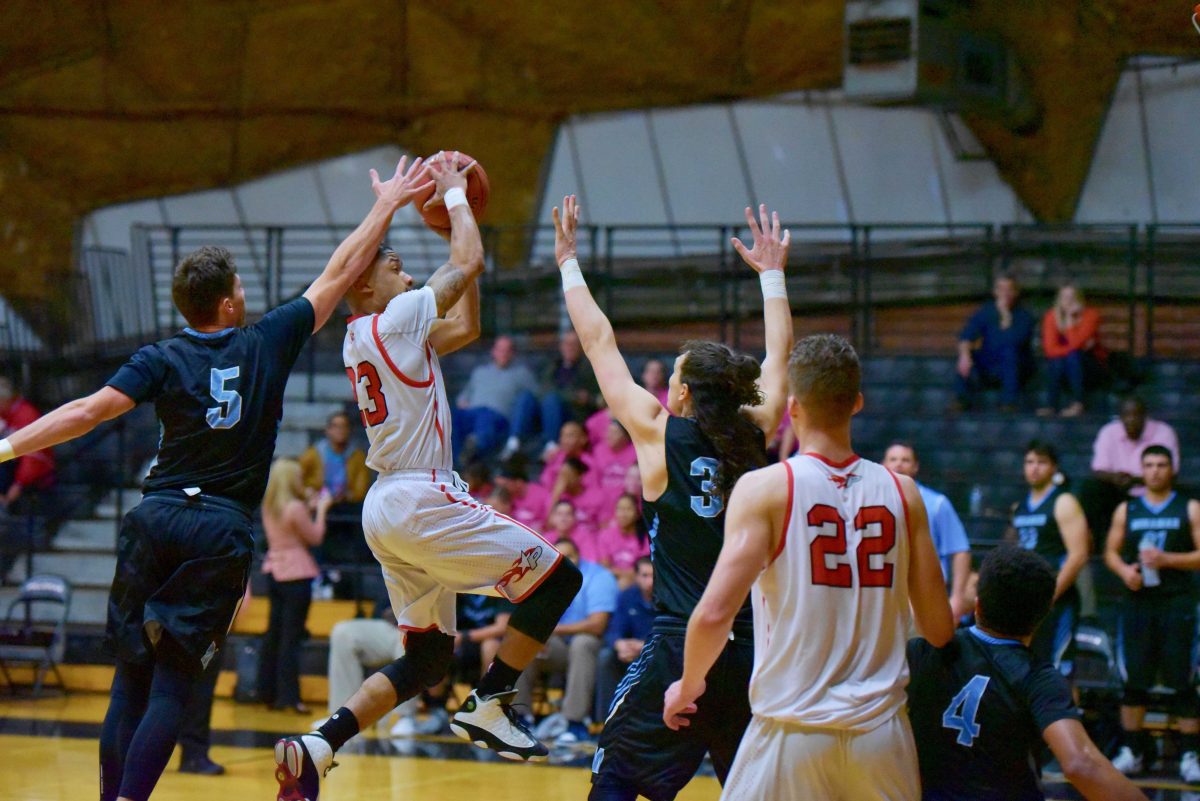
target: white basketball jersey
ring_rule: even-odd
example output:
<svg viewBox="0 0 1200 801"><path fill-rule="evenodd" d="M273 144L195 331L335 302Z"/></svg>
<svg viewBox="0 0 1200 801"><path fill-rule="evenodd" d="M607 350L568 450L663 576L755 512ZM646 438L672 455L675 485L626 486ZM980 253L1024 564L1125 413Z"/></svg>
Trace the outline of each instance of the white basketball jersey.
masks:
<svg viewBox="0 0 1200 801"><path fill-rule="evenodd" d="M358 404L370 443L367 465L378 472L423 468L452 470L451 431L451 412L437 356L428 340L432 324L437 318L436 298L430 288L406 291L392 299L383 313L352 318L348 325L343 350L344 365L355 388Z"/></svg>
<svg viewBox="0 0 1200 801"><path fill-rule="evenodd" d="M795 724L868 732L891 717L904 706L907 681L906 646L910 616L908 578L910 552L906 506L896 477L880 464L857 458L837 466L812 455L797 455L786 462L790 482L786 526L778 552L752 588L756 659L750 687L751 708L756 715Z"/></svg>

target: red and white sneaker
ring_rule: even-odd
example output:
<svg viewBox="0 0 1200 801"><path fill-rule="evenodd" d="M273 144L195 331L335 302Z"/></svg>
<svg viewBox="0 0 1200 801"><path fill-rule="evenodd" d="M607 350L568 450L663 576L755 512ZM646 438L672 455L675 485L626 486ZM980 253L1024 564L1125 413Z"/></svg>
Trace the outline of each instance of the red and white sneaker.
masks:
<svg viewBox="0 0 1200 801"><path fill-rule="evenodd" d="M328 742L320 734L312 733L304 735L284 738L275 743L276 778L279 784L277 801L318 801L320 780L337 764L333 760L333 752Z"/></svg>

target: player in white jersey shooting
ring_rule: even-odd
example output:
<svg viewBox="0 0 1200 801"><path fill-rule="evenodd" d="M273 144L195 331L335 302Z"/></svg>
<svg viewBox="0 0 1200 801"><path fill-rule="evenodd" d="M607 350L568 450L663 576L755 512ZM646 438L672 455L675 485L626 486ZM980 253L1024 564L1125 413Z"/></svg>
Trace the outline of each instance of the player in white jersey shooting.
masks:
<svg viewBox="0 0 1200 801"><path fill-rule="evenodd" d="M444 202L451 215L450 260L416 291L398 256L387 248L347 295L352 312L342 353L371 443L367 464L381 475L364 500L363 531L381 567L398 624L405 632L405 655L377 672L315 733L281 739L276 745L278 801L317 801L320 780L333 765L333 755L345 742L404 701L445 677L453 656L457 592L502 596L517 605L492 665L451 722L456 734L513 760L544 759L548 753L509 706L519 674L537 655L582 584L579 570L536 532L476 501L452 468L450 410L438 358L476 339L479 333L479 298L476 280L484 268L481 238L465 196L467 166L459 171L457 155L448 160L434 158L427 164L437 187L433 202Z"/></svg>
<svg viewBox="0 0 1200 801"><path fill-rule="evenodd" d="M862 407L860 363L851 345L840 337L819 334L799 341L790 355L788 413L802 452L782 463L748 473L737 483L728 506L724 546L707 588L689 621L683 677L666 691L664 719L672 727L685 725L705 687L705 677L726 642L734 616L749 592L754 608L755 664L749 692L753 717L737 755L721 799L742 801L803 798L914 801L921 796L916 751L904 706L908 674L905 653L911 610L921 635L939 648L951 638L954 627L940 567L918 488L912 480L853 454L849 421Z"/></svg>

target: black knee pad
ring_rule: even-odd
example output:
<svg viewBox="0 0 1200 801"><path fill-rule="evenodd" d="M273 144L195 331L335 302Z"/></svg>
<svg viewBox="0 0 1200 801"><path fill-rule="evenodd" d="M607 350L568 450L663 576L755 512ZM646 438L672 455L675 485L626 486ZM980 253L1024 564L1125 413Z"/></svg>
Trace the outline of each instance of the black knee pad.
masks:
<svg viewBox="0 0 1200 801"><path fill-rule="evenodd" d="M577 566L564 556L553 570L534 591L517 606L508 623L512 628L540 642L548 640L562 615L570 605L582 586L582 576Z"/></svg>
<svg viewBox="0 0 1200 801"><path fill-rule="evenodd" d="M408 632L405 637L405 655L383 667L378 672L386 677L392 684L400 701L407 700L423 690L437 684L447 673L452 663L454 638L439 631L435 630L427 632Z"/></svg>
<svg viewBox="0 0 1200 801"><path fill-rule="evenodd" d="M1143 689L1131 688L1127 688L1123 690L1122 705L1134 707L1144 707L1148 705L1149 699L1149 692Z"/></svg>

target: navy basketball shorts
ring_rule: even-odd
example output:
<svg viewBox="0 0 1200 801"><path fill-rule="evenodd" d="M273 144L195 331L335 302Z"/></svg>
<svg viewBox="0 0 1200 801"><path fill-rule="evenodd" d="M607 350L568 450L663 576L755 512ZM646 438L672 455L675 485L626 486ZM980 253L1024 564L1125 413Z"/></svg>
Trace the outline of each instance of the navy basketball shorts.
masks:
<svg viewBox="0 0 1200 801"><path fill-rule="evenodd" d="M753 636L738 636L728 643L706 678L706 692L699 698L690 725L673 732L663 721L664 695L668 687L682 676L685 630L665 631L656 628L637 659L630 665L615 694L593 761L592 784L598 789L631 789L653 801L670 801L692 779L708 751L719 780L724 783L751 715L747 693L753 666Z"/></svg>
<svg viewBox="0 0 1200 801"><path fill-rule="evenodd" d="M191 672L202 672L220 652L244 595L253 556L253 534L251 516L237 503L209 496L188 497L181 492L166 491L150 494L124 517L118 539L116 571L108 602L107 643L120 660L143 663L153 658L153 649L162 637L170 637L182 651L187 664L179 666Z"/></svg>
<svg viewBox="0 0 1200 801"><path fill-rule="evenodd" d="M1179 704L1183 715L1196 716L1196 704L1192 681L1197 625L1196 599L1190 592L1156 597L1132 593L1123 600L1119 621L1118 640L1118 657L1127 690L1146 692L1160 682L1175 691L1179 700L1191 699Z"/></svg>

